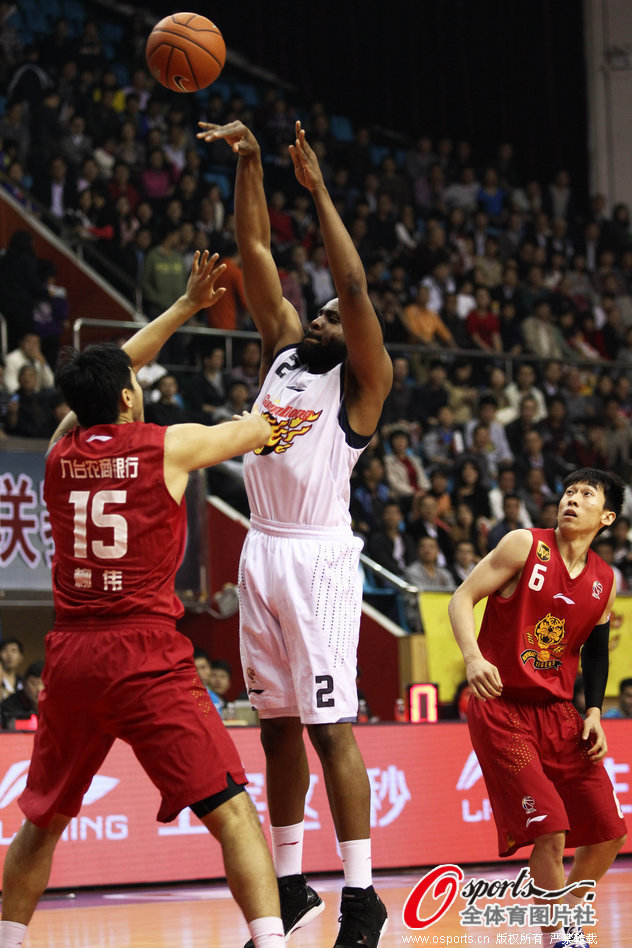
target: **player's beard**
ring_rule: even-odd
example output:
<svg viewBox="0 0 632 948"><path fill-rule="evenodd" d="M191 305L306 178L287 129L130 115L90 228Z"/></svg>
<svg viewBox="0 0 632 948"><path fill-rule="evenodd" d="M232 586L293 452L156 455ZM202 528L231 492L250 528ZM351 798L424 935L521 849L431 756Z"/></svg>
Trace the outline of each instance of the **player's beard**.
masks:
<svg viewBox="0 0 632 948"><path fill-rule="evenodd" d="M312 372L322 373L328 371L345 360L347 356L347 348L345 342L332 342L325 344L311 344L304 341L297 346L297 353L301 362Z"/></svg>

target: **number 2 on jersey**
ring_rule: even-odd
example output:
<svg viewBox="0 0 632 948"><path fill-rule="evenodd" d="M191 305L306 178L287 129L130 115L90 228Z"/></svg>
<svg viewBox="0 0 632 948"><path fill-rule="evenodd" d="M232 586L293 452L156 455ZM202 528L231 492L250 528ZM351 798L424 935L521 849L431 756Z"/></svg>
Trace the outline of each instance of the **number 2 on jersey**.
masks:
<svg viewBox="0 0 632 948"><path fill-rule="evenodd" d="M92 540L90 547L92 555L101 559L118 559L124 556L127 551L128 541L128 523L121 514L105 513L105 504L125 504L127 491L123 490L99 490L91 497L90 491L72 491L69 496L69 501L74 507L74 555L78 558L88 558L88 532L92 533L94 528L113 530L113 542L108 544L99 539Z"/></svg>

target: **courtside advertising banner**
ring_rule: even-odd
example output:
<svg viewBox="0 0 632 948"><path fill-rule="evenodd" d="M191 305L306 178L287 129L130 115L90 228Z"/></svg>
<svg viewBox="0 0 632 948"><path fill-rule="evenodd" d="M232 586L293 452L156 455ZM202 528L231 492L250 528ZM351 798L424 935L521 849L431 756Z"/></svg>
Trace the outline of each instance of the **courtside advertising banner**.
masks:
<svg viewBox="0 0 632 948"><path fill-rule="evenodd" d="M471 747L466 725L456 722L432 724L378 724L355 727L370 779L374 866L379 869L497 862L496 834L481 772ZM72 820L56 850L50 886L60 888L219 878L224 874L218 845L188 809L169 825L155 822L160 797L126 744L117 742L88 790L80 814ZM304 871L339 871L340 865L320 764L309 747L310 781L305 817ZM4 734L0 736L0 853L2 859L23 818L16 801L25 785L33 739L33 734ZM609 746L606 767L624 814L632 823L632 727L629 721L606 720L604 724ZM264 759L256 727L231 729L250 781L249 790L268 839L270 822L266 803ZM517 852L515 859L524 862L527 850ZM630 837L623 851L632 852Z"/></svg>

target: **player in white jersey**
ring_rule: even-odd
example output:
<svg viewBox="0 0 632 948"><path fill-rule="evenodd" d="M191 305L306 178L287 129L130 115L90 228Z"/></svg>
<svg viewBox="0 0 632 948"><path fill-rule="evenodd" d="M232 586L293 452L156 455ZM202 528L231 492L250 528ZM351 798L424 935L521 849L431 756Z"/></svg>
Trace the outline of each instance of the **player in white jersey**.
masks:
<svg viewBox="0 0 632 948"><path fill-rule="evenodd" d="M352 535L349 512L349 477L356 461L376 429L392 380L392 363L384 347L381 326L369 298L363 265L326 189L316 157L297 122L295 143L289 149L298 181L312 193L338 298L324 305L305 333L295 309L284 297L270 248L270 230L259 145L250 131L239 121L222 127L200 122L199 138L210 142L223 138L239 157L235 193L236 229L249 308L262 338L261 390L255 404L273 426L273 436L263 449L245 459L245 481L253 516L240 563L241 649L249 695L261 717L261 735L267 762L267 786L274 856L286 935L322 912L323 903L302 875L303 818L309 771L303 738L304 725L321 761L344 869L340 930L334 948L360 944L376 948L387 926L387 912L372 886L370 840L370 791L367 773L350 725L357 715L356 656L361 600L358 561L361 543Z"/></svg>

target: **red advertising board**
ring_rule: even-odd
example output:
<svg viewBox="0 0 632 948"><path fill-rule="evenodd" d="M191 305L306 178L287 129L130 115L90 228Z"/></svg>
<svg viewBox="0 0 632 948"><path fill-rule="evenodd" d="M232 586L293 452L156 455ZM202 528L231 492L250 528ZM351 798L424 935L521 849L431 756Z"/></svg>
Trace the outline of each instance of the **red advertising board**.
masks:
<svg viewBox="0 0 632 948"><path fill-rule="evenodd" d="M495 831L482 777L464 725L455 722L431 725L389 724L360 726L355 729L371 781L371 812L374 864L380 869L436 865L447 862L480 863L497 860ZM218 878L224 876L219 847L187 809L172 824L156 824L159 796L127 746L117 742L89 789L80 815L71 822L57 848L50 887L72 887ZM306 871L337 871L340 866L320 765L310 747L309 756L311 778L305 817L306 827L304 861ZM4 853L23 818L15 800L25 784L33 737L30 733L0 736L0 852ZM609 747L606 765L624 813L632 814L632 729L629 721L607 720L605 724ZM269 828L264 779L264 760L256 728L235 728L232 732L250 778L250 792L267 835ZM632 852L632 838L623 851Z"/></svg>

